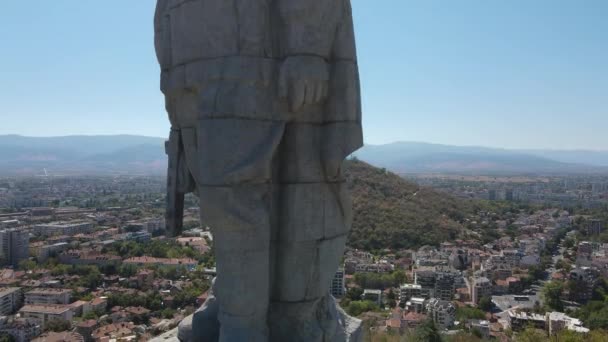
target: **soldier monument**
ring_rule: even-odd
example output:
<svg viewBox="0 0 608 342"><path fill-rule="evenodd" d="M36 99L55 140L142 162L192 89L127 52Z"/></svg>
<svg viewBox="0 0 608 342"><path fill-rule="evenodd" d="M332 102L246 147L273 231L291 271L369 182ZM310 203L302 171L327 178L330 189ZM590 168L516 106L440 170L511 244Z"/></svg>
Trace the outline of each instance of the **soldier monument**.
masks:
<svg viewBox="0 0 608 342"><path fill-rule="evenodd" d="M212 228L218 275L208 299L193 317L180 325L179 338L183 341L261 342L272 341L359 341L360 322L345 315L328 292L330 283L339 265L352 220L351 202L341 170L343 160L362 145L360 92L350 0L158 0L154 21L156 53L161 67L161 89L165 96L172 131L166 147L169 156L167 221L170 232L176 235L180 233L184 194L194 192L200 200L201 221Z"/></svg>

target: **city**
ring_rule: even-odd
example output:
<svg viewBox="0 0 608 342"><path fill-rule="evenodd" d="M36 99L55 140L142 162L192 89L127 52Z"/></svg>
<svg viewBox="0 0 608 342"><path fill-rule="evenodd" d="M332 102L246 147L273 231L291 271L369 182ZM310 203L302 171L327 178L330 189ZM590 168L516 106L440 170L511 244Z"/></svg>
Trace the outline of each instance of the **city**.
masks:
<svg viewBox="0 0 608 342"><path fill-rule="evenodd" d="M205 301L215 270L213 254L213 236L208 228L199 222L197 198L188 196L184 219L185 233L176 239L165 236L163 179L159 177L69 177L1 178L0 246L4 268L0 272L2 316L0 332L20 341L62 336L84 341L116 341L145 340L169 331ZM586 335L608 327L603 321L589 317L598 314L599 296L608 289L608 243L604 216L590 214L597 206L584 208L585 198L577 197L568 202L575 212L547 203L502 197L471 200L484 202L484 208L462 219L468 228L464 237L418 248L369 250L348 247L342 263L331 283L331 293L348 313L363 319L371 337L413 334L430 319L441 334L450 337L469 332L482 339L507 340L534 327L550 336L565 331ZM491 186L483 182L473 183L480 193ZM437 191L446 191L443 181ZM543 186L531 186L542 193ZM488 231L481 236L479 229Z"/></svg>
<svg viewBox="0 0 608 342"><path fill-rule="evenodd" d="M321 0L112 0L104 1L0 1L0 75L0 342L607 342L608 338L608 49L608 0L410 1Z"/></svg>

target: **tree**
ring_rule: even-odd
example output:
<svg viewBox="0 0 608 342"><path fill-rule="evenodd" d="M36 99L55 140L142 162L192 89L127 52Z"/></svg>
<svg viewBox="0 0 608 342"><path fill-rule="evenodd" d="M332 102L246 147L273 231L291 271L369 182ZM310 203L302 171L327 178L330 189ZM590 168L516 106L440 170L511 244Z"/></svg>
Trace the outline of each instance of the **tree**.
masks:
<svg viewBox="0 0 608 342"><path fill-rule="evenodd" d="M166 319L172 319L174 316L176 312L175 310L168 308L166 308L161 311L161 316Z"/></svg>
<svg viewBox="0 0 608 342"><path fill-rule="evenodd" d="M486 312L491 310L493 306L493 304L490 297L486 296L483 296L479 301L478 306L481 310L486 311Z"/></svg>
<svg viewBox="0 0 608 342"><path fill-rule="evenodd" d="M442 342L441 336L437 328L434 323L432 319L428 319L420 325L415 331L414 336L414 341L437 342Z"/></svg>
<svg viewBox="0 0 608 342"><path fill-rule="evenodd" d="M570 263L563 259L561 259L556 262L555 267L557 269L562 269L566 272L570 272L572 266Z"/></svg>
<svg viewBox="0 0 608 342"><path fill-rule="evenodd" d="M548 339L545 332L541 330L533 328L534 327L530 327L525 330L521 332L516 335L515 340L517 342L536 342L547 341Z"/></svg>
<svg viewBox="0 0 608 342"><path fill-rule="evenodd" d="M123 277L128 278L134 276L137 272L137 266L133 264L123 264L119 267L118 272L121 277Z"/></svg>
<svg viewBox="0 0 608 342"><path fill-rule="evenodd" d="M37 263L32 260L28 259L26 259L19 262L19 269L29 271L29 270L33 270L37 267Z"/></svg>
<svg viewBox="0 0 608 342"><path fill-rule="evenodd" d="M1 333L0 336L0 342L15 342L16 340L13 336L6 333Z"/></svg>
<svg viewBox="0 0 608 342"><path fill-rule="evenodd" d="M558 281L551 281L547 282L543 288L542 293L545 301L545 305L549 308L556 311L563 311L564 307L561 297L563 290L564 286L562 282Z"/></svg>
<svg viewBox="0 0 608 342"><path fill-rule="evenodd" d="M397 298L393 290L393 288L390 288L388 293L387 296L387 304L390 308L394 308L397 304Z"/></svg>
<svg viewBox="0 0 608 342"><path fill-rule="evenodd" d="M485 312L477 308L472 307L468 306L463 306L465 307L458 307L456 310L456 320L461 321L465 321L471 319L484 319L485 317Z"/></svg>
<svg viewBox="0 0 608 342"><path fill-rule="evenodd" d="M61 332L71 329L71 324L69 321L62 319L50 319L46 324L45 329L46 331Z"/></svg>
<svg viewBox="0 0 608 342"><path fill-rule="evenodd" d="M358 316L364 312L373 311L378 311L379 309L378 305L373 302L369 301L352 301L349 305L347 309L347 312L352 316Z"/></svg>
<svg viewBox="0 0 608 342"><path fill-rule="evenodd" d="M363 289L362 289L358 287L352 287L348 289L346 293L346 298L348 298L352 301L357 301L361 300L361 297L363 293Z"/></svg>

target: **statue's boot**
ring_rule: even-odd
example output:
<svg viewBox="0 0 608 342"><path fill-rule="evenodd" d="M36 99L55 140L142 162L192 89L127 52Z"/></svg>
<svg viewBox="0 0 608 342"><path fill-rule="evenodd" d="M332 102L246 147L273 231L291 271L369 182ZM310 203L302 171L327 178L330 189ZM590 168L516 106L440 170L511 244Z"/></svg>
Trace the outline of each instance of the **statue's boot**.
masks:
<svg viewBox="0 0 608 342"><path fill-rule="evenodd" d="M193 341L202 342L215 342L219 341L220 327L218 319L219 309L219 305L216 297L215 296L215 279L214 279L207 298L203 305L193 315L190 322L185 320L180 324L178 337L180 341L187 342Z"/></svg>

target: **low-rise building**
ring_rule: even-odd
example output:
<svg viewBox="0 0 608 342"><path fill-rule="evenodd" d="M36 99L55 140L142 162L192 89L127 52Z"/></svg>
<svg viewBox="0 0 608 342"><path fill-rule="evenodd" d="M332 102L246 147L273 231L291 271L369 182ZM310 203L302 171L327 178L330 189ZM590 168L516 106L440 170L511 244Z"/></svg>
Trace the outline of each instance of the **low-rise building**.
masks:
<svg viewBox="0 0 608 342"><path fill-rule="evenodd" d="M210 248L205 238L198 236L199 237L196 236L192 237L181 237L176 239L176 242L183 246L190 247L198 251L203 254L204 254L210 251Z"/></svg>
<svg viewBox="0 0 608 342"><path fill-rule="evenodd" d="M66 264L73 265L90 265L105 266L112 265L116 266L120 264L122 260L119 256L89 251L85 251L72 250L61 253L59 256L60 263Z"/></svg>
<svg viewBox="0 0 608 342"><path fill-rule="evenodd" d="M140 266L149 266L172 267L183 267L189 270L194 270L198 264L196 260L189 258L184 258L180 259L176 258L158 258L146 256L140 257L134 257L124 260L123 263L135 265Z"/></svg>
<svg viewBox="0 0 608 342"><path fill-rule="evenodd" d="M67 235L71 236L82 233L91 233L94 226L92 222L80 221L74 221L70 222L56 222L45 224L39 224L33 226L33 232L38 235L45 236L63 235Z"/></svg>
<svg viewBox="0 0 608 342"><path fill-rule="evenodd" d="M59 253L70 248L70 244L66 242L60 242L53 244L40 246L37 250L37 258L38 262L43 263L51 256Z"/></svg>
<svg viewBox="0 0 608 342"><path fill-rule="evenodd" d="M136 232L131 232L126 234L126 240L131 241L139 242L141 243L145 242L150 241L150 240L152 236L149 232L145 231L138 231Z"/></svg>
<svg viewBox="0 0 608 342"><path fill-rule="evenodd" d="M512 330L515 331L520 331L524 330L528 327L531 326L538 329L545 330L546 324L546 320L545 316L533 313L529 313L522 311L509 310L508 313L509 322Z"/></svg>
<svg viewBox="0 0 608 342"><path fill-rule="evenodd" d="M472 330L478 331L481 335L484 340L490 339L490 322L486 320L480 320L475 319L467 321L467 326Z"/></svg>
<svg viewBox="0 0 608 342"><path fill-rule="evenodd" d="M373 302L380 306L382 305L382 292L381 290L369 289L364 289L364 291L362 297L364 300L368 300Z"/></svg>
<svg viewBox="0 0 608 342"><path fill-rule="evenodd" d="M405 303L405 309L408 311L419 313L424 313L425 311L425 307L424 305L426 300L425 298L417 297L413 297Z"/></svg>
<svg viewBox="0 0 608 342"><path fill-rule="evenodd" d="M97 297L90 301L88 308L94 312L103 313L107 310L108 300L107 302L107 297ZM87 311L83 313L85 314L89 311Z"/></svg>
<svg viewBox="0 0 608 342"><path fill-rule="evenodd" d="M135 326L133 322L125 322L121 323L115 323L107 325L100 327L93 331L92 336L93 340L97 342L114 340L123 341L135 340L137 336L135 332L134 333Z"/></svg>
<svg viewBox="0 0 608 342"><path fill-rule="evenodd" d="M28 321L38 324L44 329L44 328L49 321L56 320L62 320L71 321L73 317L73 313L72 309L70 305L24 305L19 311L22 317Z"/></svg>
<svg viewBox="0 0 608 342"><path fill-rule="evenodd" d="M69 304L71 301L72 290L68 289L54 288L37 288L26 292L25 297L25 304Z"/></svg>
<svg viewBox="0 0 608 342"><path fill-rule="evenodd" d="M399 299L400 303L404 304L410 299L413 297L421 297L422 295L422 289L421 285L417 284L404 284L400 286L400 288Z"/></svg>
<svg viewBox="0 0 608 342"><path fill-rule="evenodd" d="M80 334L76 332L48 332L32 340L32 342L67 342L65 341L74 342L83 342L85 341L84 337Z"/></svg>
<svg viewBox="0 0 608 342"><path fill-rule="evenodd" d="M551 312L546 314L548 331L550 335L553 335L564 329L580 333L588 333L589 329L584 327L581 320L574 318L569 316L564 313L558 312Z"/></svg>
<svg viewBox="0 0 608 342"><path fill-rule="evenodd" d="M410 312L405 313L402 318L402 326L408 329L414 329L416 328L424 322L428 317L424 314L418 312L412 311L408 311Z"/></svg>
<svg viewBox="0 0 608 342"><path fill-rule="evenodd" d="M85 341L89 342L93 340L92 338L92 334L94 330L98 328L98 322L95 320L89 320L78 323L76 326L76 332L77 332L83 336Z"/></svg>

